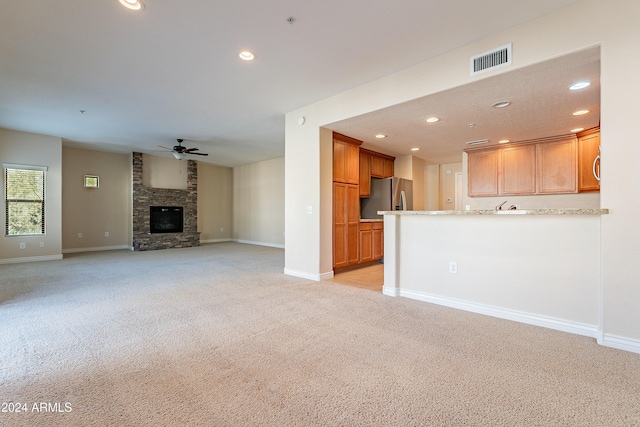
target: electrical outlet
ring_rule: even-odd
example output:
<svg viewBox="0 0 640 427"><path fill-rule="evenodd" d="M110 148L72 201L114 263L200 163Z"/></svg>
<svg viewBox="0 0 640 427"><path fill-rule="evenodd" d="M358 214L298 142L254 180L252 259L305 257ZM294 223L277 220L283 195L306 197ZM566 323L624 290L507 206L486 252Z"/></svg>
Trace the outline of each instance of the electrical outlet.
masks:
<svg viewBox="0 0 640 427"><path fill-rule="evenodd" d="M470 205L465 205L465 210L468 211L470 210Z"/></svg>
<svg viewBox="0 0 640 427"><path fill-rule="evenodd" d="M42 240L39 244L40 248L44 248L45 246L45 244Z"/></svg>
<svg viewBox="0 0 640 427"><path fill-rule="evenodd" d="M107 231L105 231L104 234L105 237L109 237L109 232Z"/></svg>
<svg viewBox="0 0 640 427"><path fill-rule="evenodd" d="M20 242L19 245L19 249L23 250L24 249L26 248L26 244L24 242Z"/></svg>
<svg viewBox="0 0 640 427"><path fill-rule="evenodd" d="M452 261L452 262L449 263L449 272L452 274L457 274L458 271L457 262Z"/></svg>
<svg viewBox="0 0 640 427"><path fill-rule="evenodd" d="M307 214L312 214L313 212L312 206L307 206L306 210L307 212Z"/></svg>
<svg viewBox="0 0 640 427"><path fill-rule="evenodd" d="M222 226L220 229L220 232L224 232L224 228Z"/></svg>
<svg viewBox="0 0 640 427"><path fill-rule="evenodd" d="M78 233L77 236L78 239L82 239L83 238L83 234L82 233Z"/></svg>

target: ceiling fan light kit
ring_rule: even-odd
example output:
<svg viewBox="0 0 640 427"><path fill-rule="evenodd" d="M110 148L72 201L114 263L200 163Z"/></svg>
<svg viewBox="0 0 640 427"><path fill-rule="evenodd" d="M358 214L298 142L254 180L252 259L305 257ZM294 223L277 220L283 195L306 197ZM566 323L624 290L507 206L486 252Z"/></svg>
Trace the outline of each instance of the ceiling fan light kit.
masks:
<svg viewBox="0 0 640 427"><path fill-rule="evenodd" d="M119 3L125 7L132 10L136 11L140 11L144 9L144 4L139 0L119 0Z"/></svg>
<svg viewBox="0 0 640 427"><path fill-rule="evenodd" d="M175 158L179 160L185 159L189 154L196 155L204 156L208 156L208 153L199 153L199 148L195 147L191 148L187 148L182 145L182 142L185 140L179 138L177 139L178 145L176 145L171 148L166 147L162 146L157 146L164 149L170 151Z"/></svg>

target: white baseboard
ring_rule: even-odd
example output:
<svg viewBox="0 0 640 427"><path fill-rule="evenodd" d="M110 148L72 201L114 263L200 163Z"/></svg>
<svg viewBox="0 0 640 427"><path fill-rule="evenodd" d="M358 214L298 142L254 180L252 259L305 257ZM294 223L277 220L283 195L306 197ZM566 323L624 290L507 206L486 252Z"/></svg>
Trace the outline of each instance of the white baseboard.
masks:
<svg viewBox="0 0 640 427"><path fill-rule="evenodd" d="M62 252L64 254L76 253L89 252L94 252L114 250L132 250L132 247L127 245L118 245L116 246L103 246L99 247L77 248L73 248L63 249Z"/></svg>
<svg viewBox="0 0 640 427"><path fill-rule="evenodd" d="M63 259L62 254L55 254L57 255L40 256L24 257L16 258L0 259L0 265L5 264L13 264L18 263L35 262L46 261L59 260Z"/></svg>
<svg viewBox="0 0 640 427"><path fill-rule="evenodd" d="M284 249L284 244L276 244L264 242L251 241L239 239L232 239L231 241L239 243L255 245L271 247Z"/></svg>
<svg viewBox="0 0 640 427"><path fill-rule="evenodd" d="M200 242L201 244L216 243L220 243L229 242L233 241L229 238L225 238L223 239L209 239L205 240L201 239Z"/></svg>
<svg viewBox="0 0 640 427"><path fill-rule="evenodd" d="M623 350L635 353L640 354L640 341L610 334L603 334L601 338L598 339L598 343L604 346L616 349Z"/></svg>
<svg viewBox="0 0 640 427"><path fill-rule="evenodd" d="M399 296L405 297L448 307L481 314L504 319L548 328L561 331L594 338L598 338L598 326L569 321L541 315L534 314L476 303L472 303L464 301L442 297L408 290L398 289ZM397 296L389 294L394 290L389 290L384 295Z"/></svg>
<svg viewBox="0 0 640 427"><path fill-rule="evenodd" d="M383 295L394 297L399 297L400 295L400 290L397 288L388 288L383 286Z"/></svg>
<svg viewBox="0 0 640 427"><path fill-rule="evenodd" d="M283 274L315 281L319 281L333 279L334 275L333 271L325 273L317 274L307 273L293 270L285 268Z"/></svg>

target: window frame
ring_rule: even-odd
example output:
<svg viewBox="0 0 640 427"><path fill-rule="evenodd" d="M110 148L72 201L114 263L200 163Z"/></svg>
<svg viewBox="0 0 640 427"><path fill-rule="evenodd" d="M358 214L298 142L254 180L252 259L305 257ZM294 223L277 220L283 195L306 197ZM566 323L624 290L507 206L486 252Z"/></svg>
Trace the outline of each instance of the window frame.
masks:
<svg viewBox="0 0 640 427"><path fill-rule="evenodd" d="M18 237L41 236L46 235L46 180L47 166L31 165L3 163L3 177L4 183L3 187L5 206L5 222L4 233L5 237ZM9 225L9 202L14 203L18 202L31 203L37 202L41 204L41 217L40 232L32 234L10 234ZM8 169L15 170L42 172L42 200L20 199L9 199L8 190Z"/></svg>

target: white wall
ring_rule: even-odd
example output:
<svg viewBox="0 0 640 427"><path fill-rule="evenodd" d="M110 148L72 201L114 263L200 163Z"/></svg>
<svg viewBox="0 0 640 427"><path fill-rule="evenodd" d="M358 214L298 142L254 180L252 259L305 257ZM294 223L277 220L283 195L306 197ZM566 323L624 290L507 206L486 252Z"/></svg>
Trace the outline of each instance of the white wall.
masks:
<svg viewBox="0 0 640 427"><path fill-rule="evenodd" d="M131 229L131 211L132 207L131 186L131 155L104 152L67 147L62 147L62 244L64 253L92 250L124 249L131 247L132 240ZM83 179L85 174L99 176L99 188L84 188ZM78 233L82 233L82 238L78 238ZM110 234L105 237L105 232Z"/></svg>
<svg viewBox="0 0 640 427"><path fill-rule="evenodd" d="M471 56L508 43L513 43L514 52L512 65L486 74L484 78L595 46L601 46L601 145L602 159L601 205L612 212L602 218L602 254L601 342L640 342L640 311L636 308L640 297L640 288L637 284L640 271L635 243L640 240L640 231L636 217L640 209L640 193L635 189L640 179L640 146L637 142L636 118L640 109L628 86L640 67L640 2L633 0L585 0L566 8L505 32L497 34L428 61L286 114L285 141L286 166L285 205L286 234L285 272L302 276L320 278L330 274L331 251L319 243L331 240L330 211L331 198L326 189L331 179L326 170L331 161L322 156L327 142L319 128L325 125L472 82L467 65ZM323 217L306 215L305 209L307 205L319 206ZM306 116L306 123L300 127L297 123L298 116Z"/></svg>
<svg viewBox="0 0 640 427"><path fill-rule="evenodd" d="M405 296L455 307L466 306L471 310L590 336L596 338L599 321L600 251L600 216L530 215L398 215L390 217L398 221L396 241L398 277L394 286L389 288L385 279L385 294ZM391 222L385 217L385 243L395 233L386 230ZM457 273L453 275L449 270L451 261L456 263Z"/></svg>
<svg viewBox="0 0 640 427"><path fill-rule="evenodd" d="M201 162L198 162L198 230L201 234L200 239L201 243L208 243L231 240L233 213L233 169Z"/></svg>
<svg viewBox="0 0 640 427"><path fill-rule="evenodd" d="M233 168L233 240L248 243L270 246L284 247L284 157L271 160L245 165Z"/></svg>
<svg viewBox="0 0 640 427"><path fill-rule="evenodd" d="M0 129L0 163L6 163L45 166L49 167L45 176L45 235L13 237L6 237L4 231L0 234L0 263L62 258L62 140L57 137ZM6 222L5 209L0 211L0 221L4 230ZM4 170L2 170L2 190L3 206L5 198ZM25 243L25 249L19 249L19 243Z"/></svg>

